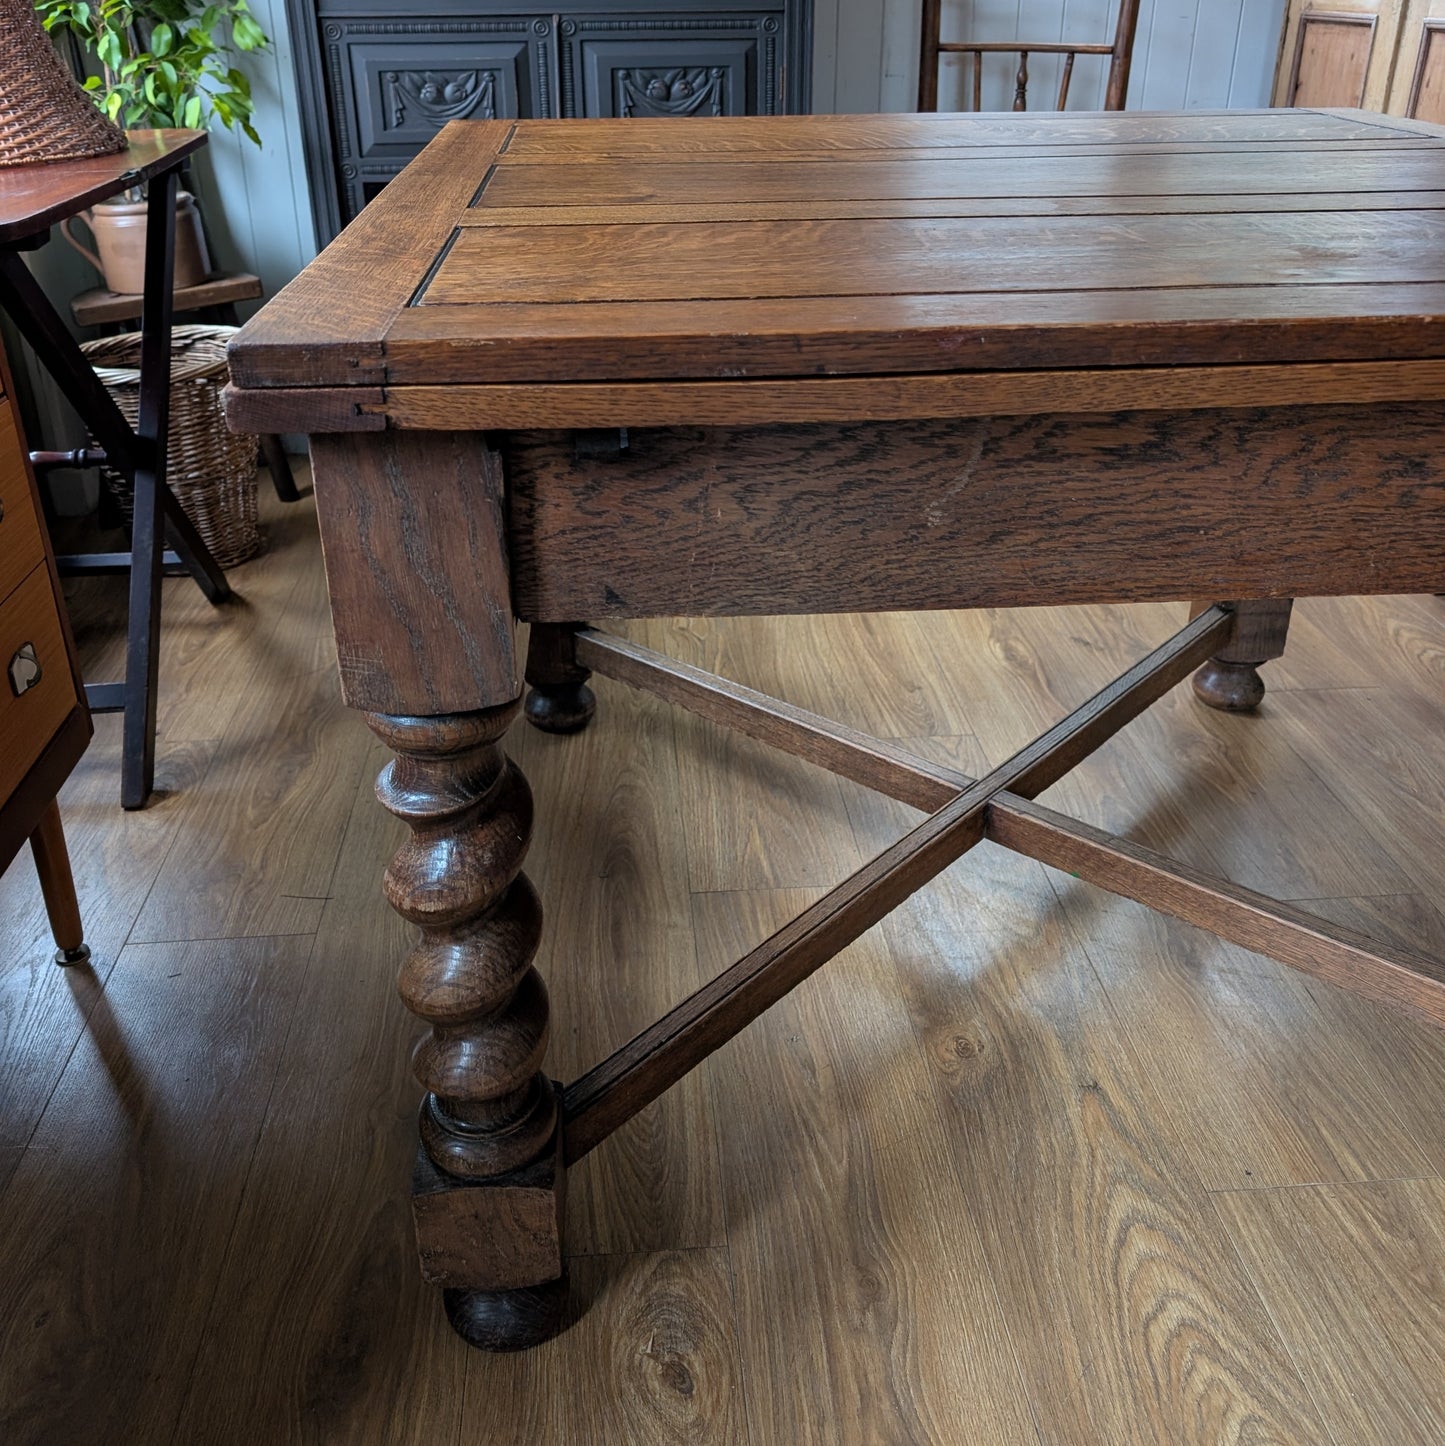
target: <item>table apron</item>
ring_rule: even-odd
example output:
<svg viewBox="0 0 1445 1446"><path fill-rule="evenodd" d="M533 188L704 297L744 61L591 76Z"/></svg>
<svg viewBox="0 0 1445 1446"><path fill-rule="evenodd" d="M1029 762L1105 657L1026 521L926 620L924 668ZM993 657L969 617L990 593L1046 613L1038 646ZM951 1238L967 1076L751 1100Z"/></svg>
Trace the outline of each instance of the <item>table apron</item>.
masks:
<svg viewBox="0 0 1445 1446"><path fill-rule="evenodd" d="M597 456L567 432L511 432L503 443L513 599L516 616L535 621L678 615L744 615L1217 598L1312 596L1445 590L1445 482L1438 463L1445 437L1445 411L1437 402L740 427L671 427L629 432L625 450Z"/></svg>

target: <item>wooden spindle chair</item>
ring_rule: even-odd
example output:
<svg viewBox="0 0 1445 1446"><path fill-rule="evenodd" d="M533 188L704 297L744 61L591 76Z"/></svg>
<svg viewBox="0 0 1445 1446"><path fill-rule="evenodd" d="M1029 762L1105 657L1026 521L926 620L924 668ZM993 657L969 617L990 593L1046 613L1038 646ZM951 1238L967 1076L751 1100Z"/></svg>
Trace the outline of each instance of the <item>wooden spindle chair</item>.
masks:
<svg viewBox="0 0 1445 1446"><path fill-rule="evenodd" d="M1125 106L1134 40L1139 16L1140 0L1121 0L1113 43L1085 43L1055 42L1032 44L1019 40L995 42L943 42L940 37L942 0L923 0L921 59L918 108L921 113L937 111L940 56L946 54L967 54L972 56L972 110L982 110L983 68L985 54L1018 53L1020 62L1016 77L1013 111L1027 111L1028 57L1038 54L1058 54L1064 57L1057 109L1065 110L1077 55L1110 56L1105 109L1122 110Z"/></svg>

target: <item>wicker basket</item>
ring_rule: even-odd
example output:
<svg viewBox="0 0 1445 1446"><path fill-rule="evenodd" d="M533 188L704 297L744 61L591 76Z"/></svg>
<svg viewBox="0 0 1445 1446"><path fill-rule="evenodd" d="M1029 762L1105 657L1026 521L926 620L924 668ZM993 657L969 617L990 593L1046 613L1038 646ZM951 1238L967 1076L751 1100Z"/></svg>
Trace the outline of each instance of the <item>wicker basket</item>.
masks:
<svg viewBox="0 0 1445 1446"><path fill-rule="evenodd" d="M127 147L126 133L104 116L76 83L56 53L31 0L0 0L0 166L13 166L120 152Z"/></svg>
<svg viewBox="0 0 1445 1446"><path fill-rule="evenodd" d="M222 414L221 393L228 379L226 346L236 327L192 325L173 328L167 482L222 568L238 565L260 551L262 543L257 524L257 438L228 431ZM81 348L125 416L135 426L139 415L141 334L129 333L83 343ZM130 481L110 468L101 468L104 483L129 520L133 502Z"/></svg>

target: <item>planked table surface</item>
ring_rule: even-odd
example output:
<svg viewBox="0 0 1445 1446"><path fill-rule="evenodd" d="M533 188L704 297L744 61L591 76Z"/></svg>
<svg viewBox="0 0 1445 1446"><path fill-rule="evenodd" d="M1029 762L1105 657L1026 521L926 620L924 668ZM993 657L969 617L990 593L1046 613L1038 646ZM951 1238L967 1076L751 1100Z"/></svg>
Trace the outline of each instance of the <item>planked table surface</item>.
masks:
<svg viewBox="0 0 1445 1446"><path fill-rule="evenodd" d="M841 415L889 417L983 414L1000 409L1000 371L1023 411L1118 407L1140 393L1140 378L1098 375L1101 369L1158 368L1166 405L1321 399L1414 400L1445 394L1445 130L1349 110L747 119L453 122L311 268L244 329L233 350L233 414L242 425L324 430L460 425L583 426L738 414L751 397L757 420L827 420ZM693 384L657 409L660 385ZM1032 391L1015 374L1044 371Z"/></svg>

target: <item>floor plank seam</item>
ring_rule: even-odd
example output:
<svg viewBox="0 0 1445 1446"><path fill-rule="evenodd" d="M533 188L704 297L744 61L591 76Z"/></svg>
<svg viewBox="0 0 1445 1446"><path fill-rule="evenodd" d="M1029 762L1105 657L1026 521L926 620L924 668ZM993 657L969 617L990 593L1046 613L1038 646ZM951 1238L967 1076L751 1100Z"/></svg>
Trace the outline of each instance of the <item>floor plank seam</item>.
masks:
<svg viewBox="0 0 1445 1446"><path fill-rule="evenodd" d="M1287 693L1292 695L1309 694L1327 695L1345 693L1378 691L1380 685L1376 683L1364 684L1346 684L1332 685L1276 683L1265 676L1270 685L1270 692L1277 694Z"/></svg>
<svg viewBox="0 0 1445 1446"><path fill-rule="evenodd" d="M744 894L768 895L773 894L791 894L803 892L825 893L842 880L761 886L754 888L726 888L691 890L689 897L699 899ZM923 893L930 886L926 885L918 892Z"/></svg>
<svg viewBox="0 0 1445 1446"><path fill-rule="evenodd" d="M649 1249L584 1251L580 1252L566 1251L566 1259L570 1261L587 1260L623 1260L637 1258L643 1259L659 1255L716 1253L720 1249L726 1249L726 1245L710 1244L693 1245L670 1245Z"/></svg>
<svg viewBox="0 0 1445 1446"><path fill-rule="evenodd" d="M1077 927L1059 891L1059 880L1066 876L1041 864L1046 875L1049 889L1055 897L1058 921L1067 941L1079 952L1097 988L1113 1027L1128 1056L1130 1065L1138 1074L1141 1088L1154 1102L1154 1114L1164 1116L1163 1101L1152 1072L1147 1068L1147 1050L1142 1049L1094 956L1094 948L1088 935ZM1187 1176L1194 1192L1207 1195L1210 1191L1174 1134L1161 1131L1157 1137L1166 1149L1165 1164L1183 1178ZM1311 1007L1318 1009L1311 997Z"/></svg>
<svg viewBox="0 0 1445 1446"><path fill-rule="evenodd" d="M170 1438L171 1446L188 1446L179 1437L195 1386L197 1372L207 1343L219 1328L223 1318L216 1308L217 1299L226 1276L235 1240L237 1227L248 1195L262 1141L265 1137L283 1070L281 1063L286 1057L286 1048L296 1024L296 1011L289 1014L277 1056L278 1066L266 1090L265 1103L259 1113L252 1144L214 1276L213 1287L204 1319L209 1325L200 1334L192 1360L190 1376L185 1390L180 1396ZM316 952L316 935L296 981L296 998L300 993L313 966ZM271 937L294 938L298 935Z"/></svg>
<svg viewBox="0 0 1445 1446"><path fill-rule="evenodd" d="M718 1194L722 1221L734 1350L742 1404L741 1427L744 1440L750 1444L753 1440L752 1382L739 1345L742 1322L738 1305L737 1281L738 1273L733 1254L733 1232L727 1204L727 1191L720 1186ZM713 1106L714 1148L721 1182L723 1167L723 1155L720 1136L722 1127L715 1071L707 1071L706 1087Z"/></svg>
<svg viewBox="0 0 1445 1446"><path fill-rule="evenodd" d="M1445 1177L1437 1173L1398 1176L1285 1182L1273 1185L1256 1187L1202 1187L1202 1193L1207 1196L1223 1195L1258 1196L1293 1191L1347 1188L1436 1181Z"/></svg>
<svg viewBox="0 0 1445 1446"><path fill-rule="evenodd" d="M742 1405L741 1428L743 1441L749 1446L753 1441L753 1425L752 1384L740 1344L742 1317L739 1310L737 1285L738 1271L734 1253L734 1233L728 1205L728 1194L724 1183L726 1155L723 1146L724 1119L718 1069L714 1067L698 1071L711 1111L714 1160L717 1168L717 1200L722 1223L734 1349ZM699 973L703 952L698 935L696 911L688 902L688 927L692 939L694 966ZM674 724L674 745L676 741L676 729Z"/></svg>
<svg viewBox="0 0 1445 1446"><path fill-rule="evenodd" d="M352 806L347 813L347 822L341 831L326 884L326 893L322 896L314 896L328 901L334 896L345 836L351 826L351 820L358 805L354 797ZM358 778L364 785L368 768L381 746L362 726L360 720L353 718L353 723L360 736L364 737L361 762L358 767ZM363 799L369 802L374 795L369 789L363 789ZM398 843L404 830L398 825L397 833Z"/></svg>
<svg viewBox="0 0 1445 1446"><path fill-rule="evenodd" d="M182 832L181 823L177 820L170 839L147 888L131 920L121 947L121 952L132 943L132 937L140 920L144 915L157 886L175 851ZM221 737L217 742L217 747L211 752L201 773L193 782L189 791L192 796L203 790L206 781L222 756L225 733L224 729Z"/></svg>
<svg viewBox="0 0 1445 1446"><path fill-rule="evenodd" d="M1308 753L1300 750L1289 739L1289 747L1321 795L1332 800L1342 820L1353 820L1363 826L1349 800L1342 797L1330 781L1316 766ZM1401 855L1391 841L1391 830L1385 829L1377 839L1380 850L1389 859L1400 876L1416 884L1416 890L1390 890L1390 896L1398 896L1412 892L1425 892L1415 871L1418 861ZM1350 690L1354 692L1387 692L1385 688Z"/></svg>
<svg viewBox="0 0 1445 1446"><path fill-rule="evenodd" d="M686 712L676 705L664 705L668 720L668 732L676 777L680 780L684 778L683 751L678 721ZM684 847L682 860L690 897L695 896L693 853L692 849ZM626 685L616 682L616 687L621 691ZM696 941L694 932L694 948L696 951ZM609 685L613 681L604 679Z"/></svg>
<svg viewBox="0 0 1445 1446"><path fill-rule="evenodd" d="M95 996L84 1010L63 1061L57 1067L43 1103L36 1115L26 1139L17 1146L23 1151L31 1149L35 1138L52 1104L55 1094L87 1032L91 1017L99 1003L99 996L104 993L124 951L124 945L113 958L103 978L98 978ZM1 1199L17 1176L12 1175L5 1191L0 1191ZM50 977L57 986L64 982L63 978ZM93 965L79 967L93 969Z"/></svg>
<svg viewBox="0 0 1445 1446"><path fill-rule="evenodd" d="M1018 1391L1028 1411L1029 1421L1040 1446L1048 1446L1023 1365L1023 1356L1007 1316L997 1272L979 1239L979 1256L987 1273L989 1294L993 1302L999 1328L1007 1343ZM922 1061L929 1091L939 1122L947 1128L952 1109L947 1084L932 1065L929 1047L914 1011L905 1004L903 1010L915 1050ZM906 1001L907 988L896 951L887 949L887 973L899 998ZM962 1195L961 1165L949 1139L944 1138L942 1151L954 1189ZM867 853L867 847L853 813L846 805L850 830L860 851ZM886 928L892 914L874 928ZM927 891L927 885L916 897Z"/></svg>
<svg viewBox="0 0 1445 1446"><path fill-rule="evenodd" d="M1320 895L1281 897L1280 902L1302 905L1313 904L1346 903L1356 901L1382 901L1425 897L1419 889L1389 891L1382 893L1357 893L1336 896Z"/></svg>
<svg viewBox="0 0 1445 1446"><path fill-rule="evenodd" d="M124 948L144 948L211 943L221 944L272 939L292 939L309 937L315 939L319 933L319 929L304 929L293 931L271 932L255 934L244 933L135 940L127 943Z"/></svg>
<svg viewBox="0 0 1445 1446"><path fill-rule="evenodd" d="M1306 1399L1314 1406L1317 1417L1328 1437L1329 1446L1352 1446L1351 1442L1342 1442L1331 1428L1328 1416L1322 1411L1308 1376L1301 1368L1296 1352L1282 1327L1276 1312L1265 1295L1244 1257L1239 1245L1219 1211L1211 1205L1222 1229L1224 1238L1239 1264L1242 1279L1247 1282L1272 1329L1286 1360L1290 1363Z"/></svg>

